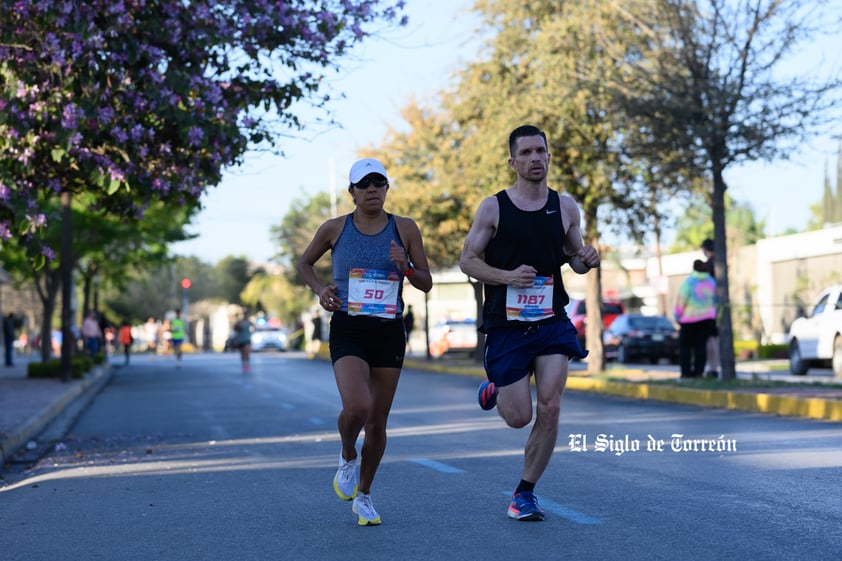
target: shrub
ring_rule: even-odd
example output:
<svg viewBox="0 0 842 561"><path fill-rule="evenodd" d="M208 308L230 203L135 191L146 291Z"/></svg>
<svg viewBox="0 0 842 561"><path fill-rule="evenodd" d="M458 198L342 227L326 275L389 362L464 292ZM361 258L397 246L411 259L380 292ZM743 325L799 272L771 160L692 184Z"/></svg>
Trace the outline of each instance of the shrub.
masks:
<svg viewBox="0 0 842 561"><path fill-rule="evenodd" d="M734 351L735 357L739 360L746 360L757 357L757 352L758 346L756 341L746 340L734 340Z"/></svg>
<svg viewBox="0 0 842 561"><path fill-rule="evenodd" d="M61 363L60 359L52 359L42 362L29 362L28 367L27 376L31 378L61 378ZM93 363L92 358L85 356L79 356L71 358L71 377L74 379L80 379L84 377L85 373L91 370Z"/></svg>
<svg viewBox="0 0 842 561"><path fill-rule="evenodd" d="M84 372L89 372L93 367L96 361L88 355L84 354L85 355L79 355L72 358L72 363L77 362L81 364ZM101 364L100 362L95 364Z"/></svg>
<svg viewBox="0 0 842 561"><path fill-rule="evenodd" d="M771 344L769 345L761 345L758 350L758 357L761 359L785 359L789 357L787 344Z"/></svg>
<svg viewBox="0 0 842 561"><path fill-rule="evenodd" d="M734 348L735 356L738 360L761 359L784 359L788 358L788 348L786 344L757 345L757 341L741 340L734 342Z"/></svg>

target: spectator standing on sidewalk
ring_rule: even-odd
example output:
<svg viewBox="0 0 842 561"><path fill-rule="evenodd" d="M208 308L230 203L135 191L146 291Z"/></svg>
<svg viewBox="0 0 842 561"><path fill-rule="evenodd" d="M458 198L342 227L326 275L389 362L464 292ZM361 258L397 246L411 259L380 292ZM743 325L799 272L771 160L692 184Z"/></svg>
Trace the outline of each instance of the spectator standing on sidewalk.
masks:
<svg viewBox="0 0 842 561"><path fill-rule="evenodd" d="M679 360L682 378L699 377L703 375L706 361L706 348L709 337L715 323L716 312L715 301L716 286L715 281L710 275L705 262L697 259L693 264L693 271L680 287L677 296L674 312L674 317L679 326Z"/></svg>
<svg viewBox="0 0 842 561"><path fill-rule="evenodd" d="M322 335L323 325L323 321L320 313L317 308L312 315L312 326L311 337L307 349L309 354L315 355L320 350L323 337Z"/></svg>
<svg viewBox="0 0 842 561"><path fill-rule="evenodd" d="M82 335L85 341L85 347L92 359L99 351L101 342L103 338L103 333L101 328L95 311L90 311L83 322L82 329Z"/></svg>
<svg viewBox="0 0 842 561"><path fill-rule="evenodd" d="M405 325L406 339L407 349L411 351L410 342L410 337L413 330L414 329L415 319L412 305L409 305L403 317L404 327Z"/></svg>
<svg viewBox="0 0 842 561"><path fill-rule="evenodd" d="M705 370L707 376L713 378L717 378L720 370L720 355L718 331L718 325L715 317L712 327L711 333L708 338L706 348L707 358ZM712 239L708 238L701 243L701 248L706 260L705 262L708 272L714 280L716 279L715 272L715 264L714 243Z"/></svg>
<svg viewBox="0 0 842 561"><path fill-rule="evenodd" d="M13 357L16 326L16 318L14 314L10 312L4 317L2 326L5 351L5 366L10 367L14 365Z"/></svg>

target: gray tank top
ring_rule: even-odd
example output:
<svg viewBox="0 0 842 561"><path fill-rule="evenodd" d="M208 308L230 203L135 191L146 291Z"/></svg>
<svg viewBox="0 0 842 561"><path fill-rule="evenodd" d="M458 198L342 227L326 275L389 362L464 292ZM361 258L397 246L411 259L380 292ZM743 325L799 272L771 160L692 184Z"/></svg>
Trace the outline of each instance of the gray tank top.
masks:
<svg viewBox="0 0 842 561"><path fill-rule="evenodd" d="M352 268L362 268L386 271L396 271L401 277L399 292L397 315L401 317L404 307L402 296L402 286L403 276L394 262L390 261L389 253L393 239L400 247L404 247L396 226L393 214L388 214L388 223L379 233L372 235L362 234L354 225L352 215L347 214L344 226L331 251L333 275L334 282L337 286L337 296L342 300L340 311L347 313L348 292L349 286L349 273Z"/></svg>

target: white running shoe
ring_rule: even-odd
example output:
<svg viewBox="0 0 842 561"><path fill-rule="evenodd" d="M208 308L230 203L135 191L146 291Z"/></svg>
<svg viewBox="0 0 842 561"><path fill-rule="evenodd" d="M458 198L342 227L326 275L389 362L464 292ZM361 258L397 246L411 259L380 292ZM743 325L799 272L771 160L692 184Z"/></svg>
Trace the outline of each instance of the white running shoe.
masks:
<svg viewBox="0 0 842 561"><path fill-rule="evenodd" d="M373 525L377 525L381 524L381 518L375 510L371 498L371 494L359 493L354 499L352 507L352 510L354 514L358 515L358 525L362 526Z"/></svg>
<svg viewBox="0 0 842 561"><path fill-rule="evenodd" d="M340 453L339 466L333 481L334 489L337 495L343 500L351 500L357 495L358 481L357 470L358 462L357 458L347 462Z"/></svg>

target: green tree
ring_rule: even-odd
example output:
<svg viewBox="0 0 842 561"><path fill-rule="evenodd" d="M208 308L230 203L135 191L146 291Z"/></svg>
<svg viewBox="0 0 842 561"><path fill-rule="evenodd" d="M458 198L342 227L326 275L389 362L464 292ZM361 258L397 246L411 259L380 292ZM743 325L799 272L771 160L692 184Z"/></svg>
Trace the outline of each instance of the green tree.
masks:
<svg viewBox="0 0 842 561"><path fill-rule="evenodd" d="M303 253L316 231L323 222L332 217L334 212L338 215L347 214L353 210L353 204L344 192L340 192L334 205L330 193L320 192L311 197L301 197L292 201L287 212L279 224L271 228L270 233L272 239L278 243L280 249L279 254L285 257L280 261L289 280L292 284L302 284L293 265ZM332 279L332 271L329 259L322 259L316 265L317 274L323 279Z"/></svg>
<svg viewBox="0 0 842 561"><path fill-rule="evenodd" d="M840 145L837 155L836 176L836 189L834 190L831 185L831 178L827 169L825 171L823 196L822 200L810 206L810 215L807 225L807 230L815 230L820 229L827 224L833 224L842 222L842 145Z"/></svg>
<svg viewBox="0 0 842 561"><path fill-rule="evenodd" d="M3 266L17 282L22 282L26 279L30 279L41 304L40 341L40 354L42 361L51 357L51 345L54 317L59 299L59 292L62 287L62 270L59 261L48 261L44 264L34 263L29 255L27 245L19 238L12 238L3 248ZM99 213L91 213L77 203L69 209L74 221L90 232L107 230L109 226L108 218ZM84 237L75 240L68 253L73 259L67 263L72 269L76 264L79 256L96 250L103 241ZM62 238L61 221L50 221L41 229L41 235L48 244L57 244L70 241ZM56 216L61 212L59 206L45 204L41 206L47 216ZM66 294L62 294L62 301L67 303L65 307L69 308L69 289ZM72 333L68 331L67 336L72 337ZM72 346L72 338L67 344Z"/></svg>
<svg viewBox="0 0 842 561"><path fill-rule="evenodd" d="M618 110L652 132L645 149L661 153L665 148L683 155L684 167L704 170L710 179L709 200L713 214L718 300L725 313L721 313L720 336L723 379L735 377L728 276L724 170L732 164L759 159L771 160L787 153L828 124L828 111L839 104L839 79L818 79L814 69L802 69L800 74L787 75L781 72L782 62L820 29L836 32L839 20L820 8L827 2L781 2L774 0L659 0L640 4L625 12L628 24L638 28L639 56L633 58L612 48L609 41L602 42L606 50L613 50L617 59L626 62L605 86L616 96Z"/></svg>
<svg viewBox="0 0 842 561"><path fill-rule="evenodd" d="M85 248L83 252L76 255L76 268L81 278L83 297L82 313L92 308L90 295L94 292L94 301L99 290L113 288L119 292L135 274L137 269L163 263L168 260L168 244L191 238L184 230L184 226L192 213L192 209L184 207L174 207L157 202L150 204L139 221L127 221L108 215L103 215L98 228L77 223L77 233L74 238L82 242L76 245Z"/></svg>
<svg viewBox="0 0 842 561"><path fill-rule="evenodd" d="M713 239L714 235L711 208L705 196L697 195L689 198L689 204L681 210L675 224L675 239L669 251L674 252L680 252L698 250L703 240L707 238ZM736 201L726 192L725 201L728 242L727 246L737 248L741 246L754 244L765 237L764 233L766 226L765 221L757 219L755 212L750 203Z"/></svg>
<svg viewBox="0 0 842 561"><path fill-rule="evenodd" d="M216 263L214 276L217 280L218 286L215 291L216 296L228 302L238 304L242 303L240 295L243 290L249 283L253 275L250 264L247 258L243 256L228 256Z"/></svg>
<svg viewBox="0 0 842 561"><path fill-rule="evenodd" d="M180 257L136 265L130 272L127 281L118 285L108 286L104 293L105 306L117 316L135 321L141 321L149 317L161 318L168 311L181 308L183 294L181 286L182 279L187 278L191 280L189 295L190 301L213 300L225 301L220 292L217 268L194 256Z"/></svg>
<svg viewBox="0 0 842 561"><path fill-rule="evenodd" d="M474 169L463 169L457 154L462 141L448 110L422 106L412 99L401 111L402 118L408 127L390 128L377 153L389 172L391 184L388 201L389 208L395 213L412 217L418 224L425 241L425 251L432 268L449 269L457 266L464 238L469 229L476 207L488 191L487 187L479 188L469 174L476 173ZM445 105L449 101L444 97L442 101Z"/></svg>
<svg viewBox="0 0 842 561"><path fill-rule="evenodd" d="M302 313L313 305L312 295L302 283L294 284L289 280L289 275L279 274L271 274L265 271L260 271L254 275L243 289L240 297L244 305L253 310L265 312L269 317L278 317L285 325L295 325Z"/></svg>
<svg viewBox="0 0 842 561"><path fill-rule="evenodd" d="M640 234L643 222L627 218L644 214L652 206L646 182L642 181L644 166L633 154L623 154L621 121L612 98L598 86L613 72L616 61L607 55L600 41L606 37L618 44L628 43L627 35L635 30L614 10L613 3L487 0L476 3L486 29L491 30L483 58L460 71L455 89L442 95L440 114L412 104L403 114L412 126L409 133L392 133L382 151L393 156L389 166L400 174L400 186L413 191L414 208L425 208L422 227L437 266L455 265L474 213L481 199L512 183L507 142L507 133L522 123L534 124L546 131L550 143L551 163L550 185L571 195L582 206L585 242L600 247L600 228L613 224ZM598 269L588 274L588 340L595 360L589 361L590 370L601 370L601 277ZM408 200L401 207L412 208Z"/></svg>

